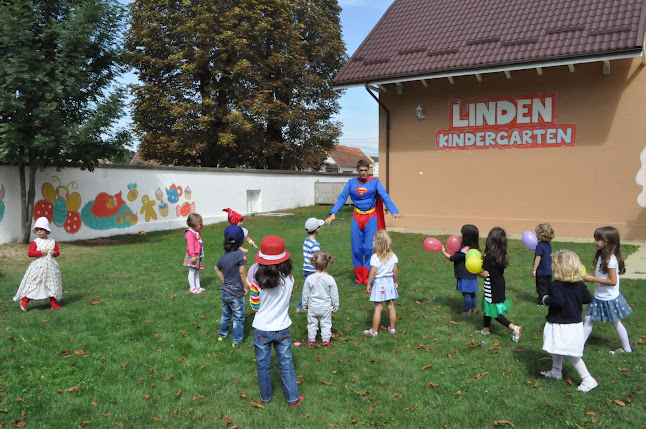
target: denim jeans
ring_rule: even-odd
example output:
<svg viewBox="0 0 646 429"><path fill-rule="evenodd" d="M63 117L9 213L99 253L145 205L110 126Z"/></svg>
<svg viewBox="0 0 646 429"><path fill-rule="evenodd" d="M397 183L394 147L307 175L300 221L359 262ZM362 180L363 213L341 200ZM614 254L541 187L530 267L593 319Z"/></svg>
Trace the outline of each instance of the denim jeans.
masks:
<svg viewBox="0 0 646 429"><path fill-rule="evenodd" d="M477 296L475 292L471 293L466 292L462 292L464 300L464 310L462 311L466 312L472 309L473 308L477 308Z"/></svg>
<svg viewBox="0 0 646 429"><path fill-rule="evenodd" d="M271 370L271 347L273 343L283 384L283 388L288 404L297 403L299 400L295 372L292 359L291 344L291 335L289 327L280 331L265 331L254 329L254 344L257 363L257 376L261 401L268 402L272 400L272 390L270 368Z"/></svg>
<svg viewBox="0 0 646 429"><path fill-rule="evenodd" d="M244 335L244 324L245 304L244 297L236 297L226 292L222 292L222 303L223 311L220 323L219 334L220 337L225 338L228 336L230 320L233 314L233 341L235 344L239 344L243 341Z"/></svg>
<svg viewBox="0 0 646 429"><path fill-rule="evenodd" d="M304 285L306 278L315 273L315 271L307 271L303 270L303 284L301 288L301 292L298 307L298 309L301 310L303 309L302 301L303 295L302 291L304 290Z"/></svg>

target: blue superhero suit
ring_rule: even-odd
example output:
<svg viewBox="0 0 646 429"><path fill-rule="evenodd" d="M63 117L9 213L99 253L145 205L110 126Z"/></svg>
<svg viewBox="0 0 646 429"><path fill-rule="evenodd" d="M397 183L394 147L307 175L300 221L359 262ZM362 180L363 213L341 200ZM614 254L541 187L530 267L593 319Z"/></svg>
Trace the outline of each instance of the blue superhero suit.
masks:
<svg viewBox="0 0 646 429"><path fill-rule="evenodd" d="M355 207L351 227L351 242L353 262L356 282L366 284L370 269L369 265L372 252L374 233L380 229L385 229L385 225L378 225L378 215L384 216L381 201L392 214L399 214L398 209L392 201L381 182L377 179L370 177L363 181L358 178L353 178L347 182L330 213L335 215L344 205L349 195Z"/></svg>

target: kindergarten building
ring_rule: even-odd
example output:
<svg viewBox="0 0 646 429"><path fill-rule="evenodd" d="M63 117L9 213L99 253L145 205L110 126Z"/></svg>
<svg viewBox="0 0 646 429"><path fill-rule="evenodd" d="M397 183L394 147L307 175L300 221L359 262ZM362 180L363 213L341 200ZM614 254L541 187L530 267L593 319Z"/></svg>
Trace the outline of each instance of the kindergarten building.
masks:
<svg viewBox="0 0 646 429"><path fill-rule="evenodd" d="M487 0L396 0L333 81L337 89L364 86L380 105L380 179L405 217L390 224L396 227L457 230L465 223L474 223L485 234L492 226L502 226L510 233L522 233L545 221L552 224L558 237L591 237L596 227L610 224L618 228L623 239L646 240L646 96L645 44L646 0Z"/></svg>

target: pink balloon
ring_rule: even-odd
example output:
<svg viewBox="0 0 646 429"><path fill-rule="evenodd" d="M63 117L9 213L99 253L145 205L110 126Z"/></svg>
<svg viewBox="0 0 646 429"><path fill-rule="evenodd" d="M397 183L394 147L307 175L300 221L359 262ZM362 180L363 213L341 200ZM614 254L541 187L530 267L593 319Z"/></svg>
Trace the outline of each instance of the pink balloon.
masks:
<svg viewBox="0 0 646 429"><path fill-rule="evenodd" d="M427 251L435 253L441 251L442 247L442 245L440 241L435 238L431 237L429 237L424 240L424 247Z"/></svg>
<svg viewBox="0 0 646 429"><path fill-rule="evenodd" d="M452 235L447 238L446 245L446 247L448 251L448 253L452 255L459 250L460 250L461 246L461 239L456 236Z"/></svg>

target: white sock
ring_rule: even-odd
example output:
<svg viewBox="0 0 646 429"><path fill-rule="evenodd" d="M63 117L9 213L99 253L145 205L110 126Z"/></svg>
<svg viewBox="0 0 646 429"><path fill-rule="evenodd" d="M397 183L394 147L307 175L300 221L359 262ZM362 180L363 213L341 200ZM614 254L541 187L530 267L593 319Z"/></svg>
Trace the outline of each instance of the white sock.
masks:
<svg viewBox="0 0 646 429"><path fill-rule="evenodd" d="M554 354L552 355L553 361L552 368L552 372L559 375L562 374L563 355Z"/></svg>
<svg viewBox="0 0 646 429"><path fill-rule="evenodd" d="M584 381L589 377L591 377L584 362L581 358L572 356L568 356L568 360L579 374L582 379L582 381Z"/></svg>
<svg viewBox="0 0 646 429"><path fill-rule="evenodd" d="M620 340L622 344L623 349L627 352L632 352L632 348L631 348L626 328L620 320L616 321L612 323L616 330Z"/></svg>
<svg viewBox="0 0 646 429"><path fill-rule="evenodd" d="M199 269L195 269L194 281L195 287L195 288L200 289L200 271Z"/></svg>
<svg viewBox="0 0 646 429"><path fill-rule="evenodd" d="M584 344L586 343L592 331L593 327L593 323L592 316L590 316L586 315L584 324L583 328L584 334Z"/></svg>
<svg viewBox="0 0 646 429"><path fill-rule="evenodd" d="M191 290L194 289L195 289L195 273L194 273L196 269L191 267L189 267L189 271L188 276L189 286Z"/></svg>

